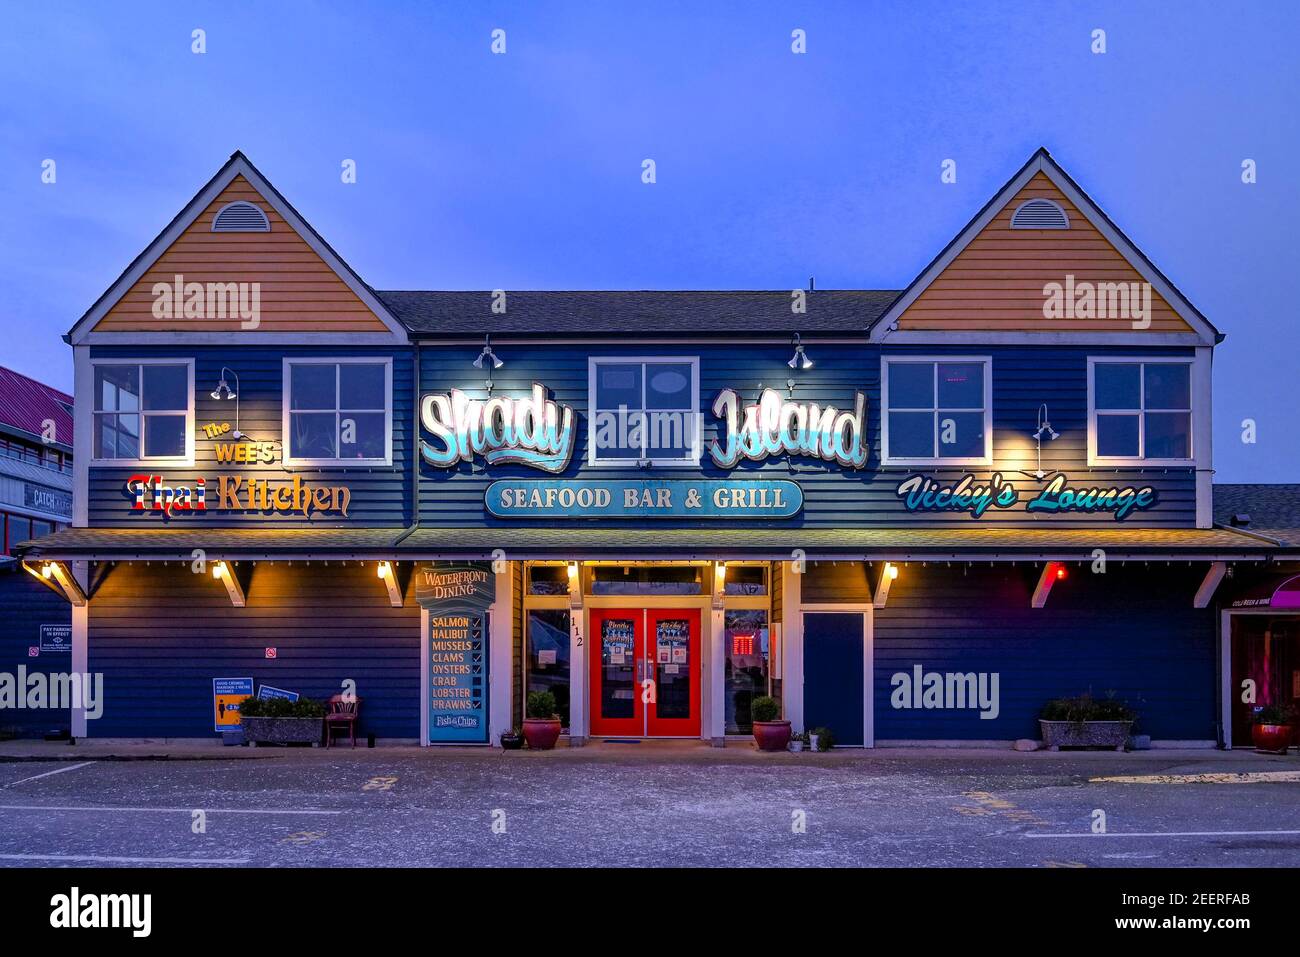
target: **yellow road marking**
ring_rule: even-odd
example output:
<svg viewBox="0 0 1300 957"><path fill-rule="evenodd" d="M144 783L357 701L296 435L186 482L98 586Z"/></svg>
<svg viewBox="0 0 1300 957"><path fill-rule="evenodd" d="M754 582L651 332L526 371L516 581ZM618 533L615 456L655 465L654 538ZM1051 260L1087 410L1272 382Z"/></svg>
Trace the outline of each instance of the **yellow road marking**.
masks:
<svg viewBox="0 0 1300 957"><path fill-rule="evenodd" d="M398 776L377 776L370 779L362 788L363 791L383 791L390 790L398 780Z"/></svg>
<svg viewBox="0 0 1300 957"><path fill-rule="evenodd" d="M1189 774L1143 775L1098 777L1090 778L1088 783L1155 784L1194 784L1198 783L1221 784L1238 784L1284 782L1300 782L1300 771L1259 771L1257 772L1224 772Z"/></svg>

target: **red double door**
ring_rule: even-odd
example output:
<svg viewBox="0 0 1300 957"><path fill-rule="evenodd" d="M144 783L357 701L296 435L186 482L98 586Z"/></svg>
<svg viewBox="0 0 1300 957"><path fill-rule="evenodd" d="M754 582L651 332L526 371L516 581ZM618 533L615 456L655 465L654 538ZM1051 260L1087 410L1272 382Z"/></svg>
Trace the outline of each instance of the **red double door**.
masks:
<svg viewBox="0 0 1300 957"><path fill-rule="evenodd" d="M591 734L595 736L629 736L698 737L700 733L700 611L696 609L642 609L618 610L596 609L591 612L592 659L590 668Z"/></svg>

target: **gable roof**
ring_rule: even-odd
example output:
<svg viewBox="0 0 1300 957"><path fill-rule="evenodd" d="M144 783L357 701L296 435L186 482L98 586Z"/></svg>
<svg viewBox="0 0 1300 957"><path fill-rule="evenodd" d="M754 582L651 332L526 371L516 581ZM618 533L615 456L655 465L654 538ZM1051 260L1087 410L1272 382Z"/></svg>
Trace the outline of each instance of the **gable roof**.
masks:
<svg viewBox="0 0 1300 957"><path fill-rule="evenodd" d="M1058 164L1044 146L1040 147L1029 159L917 276L873 325L870 336L873 341L881 341L893 332L900 316L1033 177L1041 173L1049 179L1152 287L1194 331L1204 344L1213 345L1222 340L1223 336Z"/></svg>
<svg viewBox="0 0 1300 957"><path fill-rule="evenodd" d="M81 317L63 338L74 346L83 341L96 325L132 288L135 284L175 241L236 178L242 176L314 251L390 331L384 338L406 341L406 331L372 290L240 151L236 151L229 159ZM252 333L258 341L273 341L282 334ZM183 334L169 333L172 338Z"/></svg>
<svg viewBox="0 0 1300 957"><path fill-rule="evenodd" d="M73 417L70 410L73 403L72 396L10 369L0 366L0 429L18 433L40 442L44 431L44 423L48 420L54 423L55 446L70 451L73 443Z"/></svg>
<svg viewBox="0 0 1300 957"><path fill-rule="evenodd" d="M1271 538L1289 547L1300 547L1300 483L1260 484L1217 484L1213 484L1213 511L1215 524ZM1248 515L1250 520L1249 525L1235 526L1232 519L1239 515Z"/></svg>
<svg viewBox="0 0 1300 957"><path fill-rule="evenodd" d="M792 313L792 291L642 291L506 291L506 312L494 314L492 291L377 291L378 296L413 334L421 338L460 338L487 334L520 336L628 334L649 337L659 335L761 333L782 335L847 334L861 336L899 294L892 290L814 290L805 292L805 313Z"/></svg>

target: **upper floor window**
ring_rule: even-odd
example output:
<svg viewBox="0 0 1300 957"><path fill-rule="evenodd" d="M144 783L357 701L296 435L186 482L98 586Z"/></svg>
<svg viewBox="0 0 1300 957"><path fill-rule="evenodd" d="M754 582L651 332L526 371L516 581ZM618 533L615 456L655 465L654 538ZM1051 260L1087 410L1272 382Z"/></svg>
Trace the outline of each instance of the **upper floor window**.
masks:
<svg viewBox="0 0 1300 957"><path fill-rule="evenodd" d="M991 357L887 357L882 360L882 392L885 398L882 419L882 464L889 465L950 464L955 465L991 464L992 458Z"/></svg>
<svg viewBox="0 0 1300 957"><path fill-rule="evenodd" d="M347 359L285 358L284 363L285 402L283 407L284 464L291 466L334 465L391 465L392 359Z"/></svg>
<svg viewBox="0 0 1300 957"><path fill-rule="evenodd" d="M190 464L193 458L194 412L194 368L192 360L96 360L94 364L93 455L94 461L115 464L148 463Z"/></svg>
<svg viewBox="0 0 1300 957"><path fill-rule="evenodd" d="M656 466L697 466L701 444L700 430L698 357L590 357L589 362L589 415L588 464L608 466L618 465L633 466L643 462Z"/></svg>
<svg viewBox="0 0 1300 957"><path fill-rule="evenodd" d="M1148 464L1185 463L1193 457L1191 360L1108 359L1089 358L1089 464Z"/></svg>

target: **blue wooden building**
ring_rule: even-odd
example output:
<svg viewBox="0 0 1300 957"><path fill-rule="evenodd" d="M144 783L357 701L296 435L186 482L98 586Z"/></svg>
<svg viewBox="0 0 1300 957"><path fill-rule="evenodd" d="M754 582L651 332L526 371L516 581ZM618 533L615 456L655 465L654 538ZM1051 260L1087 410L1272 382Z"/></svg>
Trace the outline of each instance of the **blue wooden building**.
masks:
<svg viewBox="0 0 1300 957"><path fill-rule="evenodd" d="M1292 570L1298 544L1214 517L1211 435L1212 355L1221 335L1044 150L1036 153L907 287L897 290L380 292L369 287L246 158L237 152L70 330L76 374L76 503L72 526L26 546L23 561L57 581L72 605L74 668L104 675L105 703L100 717L71 716L78 736L215 738L214 680L232 679L318 698L352 690L362 698L361 729L385 740L487 745L520 721L527 691L553 691L571 744L597 737L682 737L723 745L750 735L752 699L772 694L796 728L829 727L841 745L1004 742L1038 736L1036 715L1051 697L1114 693L1140 712L1138 729L1159 744L1233 741L1233 595ZM1278 670L1268 694L1292 693Z"/></svg>

